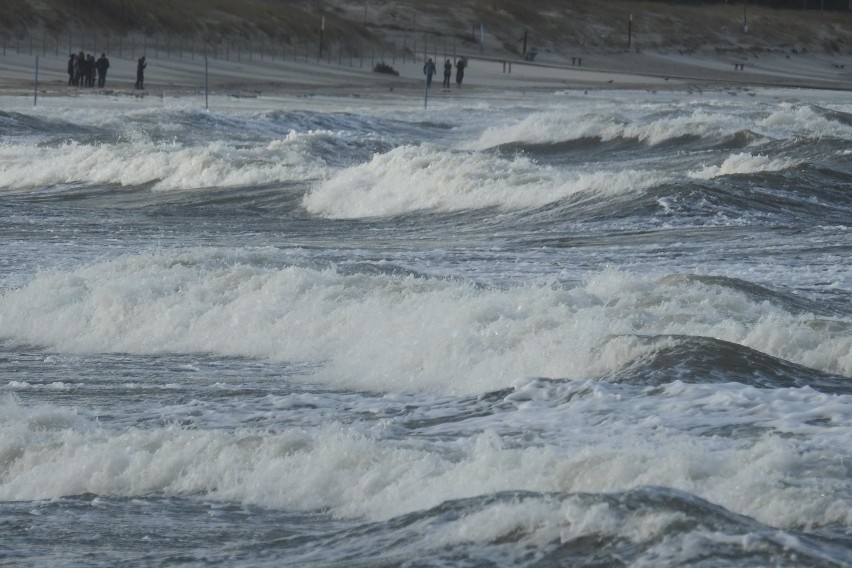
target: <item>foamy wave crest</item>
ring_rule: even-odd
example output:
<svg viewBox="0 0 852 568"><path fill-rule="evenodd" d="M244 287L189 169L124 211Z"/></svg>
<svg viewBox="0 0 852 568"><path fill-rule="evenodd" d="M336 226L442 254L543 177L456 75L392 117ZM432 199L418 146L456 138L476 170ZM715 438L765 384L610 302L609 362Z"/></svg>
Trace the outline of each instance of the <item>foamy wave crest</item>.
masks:
<svg viewBox="0 0 852 568"><path fill-rule="evenodd" d="M0 295L0 333L2 337L38 344L69 352L185 353L208 352L281 361L323 363L317 379L359 388L395 391L483 392L504 387L518 377L534 375L573 376L600 374L619 368L652 348L633 340L608 338L613 329L606 317L592 317L599 308L584 305L591 300L582 290L564 291L547 285L509 290L480 290L468 283L409 277L343 275L332 269L318 270L295 267L272 268L245 263L210 251L198 250L179 254L133 256L72 271L40 275L27 286Z"/></svg>
<svg viewBox="0 0 852 568"><path fill-rule="evenodd" d="M466 282L382 275L342 274L335 270L269 266L269 260L254 261L203 249L171 254L132 256L71 271L40 275L27 285L0 295L0 337L69 352L184 353L204 352L280 361L317 363L322 367L312 379L354 388L398 392L416 391L472 393L502 389L521 376L575 377L602 376L666 347L641 336L688 335L719 338L827 372L852 375L852 333L807 314L794 314L731 289L691 281L642 280L617 272L604 272L584 287L565 289L551 282L501 289L483 289Z"/></svg>
<svg viewBox="0 0 852 568"><path fill-rule="evenodd" d="M222 142L211 142L202 146L185 146L174 143L130 142L115 144L88 145L72 142L56 147L45 147L34 145L0 145L0 186L18 189L39 188L71 183L135 186L153 182L155 190L172 190L264 184L285 181L315 179L324 175L325 163L310 151L310 139L317 133L299 134L292 132L288 137L257 147L238 147Z"/></svg>
<svg viewBox="0 0 852 568"><path fill-rule="evenodd" d="M329 511L335 516L383 520L435 507L446 501L509 491L554 492L567 493L561 506L542 510L537 500L516 505L512 519L541 518L545 528L592 534L625 530L606 509L579 507L570 494L619 491L650 484L679 488L775 526L848 524L852 519L848 496L825 489L829 479L842 488L846 469L838 465L836 445L802 452L796 438L766 437L744 446L659 426L659 419L685 409L642 408L632 429L619 429L617 436L599 420L602 412L634 411L648 404L644 396L634 403L589 382L566 386L565 399L568 407L555 414L545 403L518 410L521 423L526 411L544 415L578 434L563 447L545 446L506 447L494 432L461 438L446 455L427 446L375 438L348 425L331 424L315 429L286 429L277 433L247 429L234 431L185 429L177 427L112 431L67 411L50 406L26 407L9 398L0 401L0 500L35 500L90 493L109 496L190 495L292 510ZM511 531L514 524L504 515L462 517L436 535L448 543L462 539L491 540ZM771 420L775 408L826 402L801 399L772 401L742 410L744 421ZM714 391L701 401L724 413ZM821 473L816 486L808 472L819 466ZM644 534L655 534L655 528L644 527ZM595 389L594 396L582 396L589 389Z"/></svg>
<svg viewBox="0 0 852 568"><path fill-rule="evenodd" d="M753 155L749 153L740 153L729 156L720 166L706 166L701 169L688 172L688 176L694 179L709 179L725 175L746 174L784 170L795 166L797 162L784 158L772 158L762 155Z"/></svg>
<svg viewBox="0 0 852 568"><path fill-rule="evenodd" d="M614 114L575 114L568 111L533 113L517 123L506 126L500 126L487 129L471 147L475 149L484 149L512 143L548 144L595 137L605 142L621 138L633 139L652 145L685 136L704 137L730 135L742 130L742 120L729 115L696 111L686 115L676 115L663 118L651 118L646 121L629 120Z"/></svg>
<svg viewBox="0 0 852 568"><path fill-rule="evenodd" d="M846 139L852 139L852 127L839 121L825 117L816 112L811 106L787 103L781 103L778 110L771 113L760 122L761 126L772 131L780 131L780 136L789 137L799 137L816 138L831 136Z"/></svg>
<svg viewBox="0 0 852 568"><path fill-rule="evenodd" d="M525 157L505 158L488 154L449 151L430 144L403 146L383 154L378 154L369 162L343 170L318 185L302 199L304 207L311 213L334 218L354 218L397 215L417 211L434 211L447 212L495 207L510 210L530 208L556 202L575 194L588 191L607 194L616 194L636 191L664 183L667 178L661 173L638 170L611 172L571 173L538 164Z"/></svg>

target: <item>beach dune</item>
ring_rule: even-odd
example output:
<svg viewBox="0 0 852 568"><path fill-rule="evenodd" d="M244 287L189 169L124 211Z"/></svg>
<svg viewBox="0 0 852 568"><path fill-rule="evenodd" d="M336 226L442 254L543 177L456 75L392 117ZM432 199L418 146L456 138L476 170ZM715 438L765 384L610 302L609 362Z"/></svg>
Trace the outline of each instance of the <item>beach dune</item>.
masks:
<svg viewBox="0 0 852 568"><path fill-rule="evenodd" d="M128 15L171 28L149 34L143 49L137 35L134 49L116 49L116 27L131 25L126 21L100 21L90 37L48 29L47 13L64 17L71 26L71 15L62 16L61 3L25 20L23 4L12 1L7 26L17 22L17 28L0 31L5 39L0 61L0 94L76 95L88 91L68 86L66 46L74 46L77 37L96 58L104 50L112 61L105 88L94 92L127 92L140 96L212 93L248 96L281 92L338 94L420 90L423 86L422 64L428 56L439 62L465 57L470 63L461 89L452 88L454 96L475 96L479 89L546 90L575 89L669 89L744 88L766 86L844 90L852 88L852 11L833 11L772 10L754 6L747 15L739 5L697 6L618 0L605 3L580 0L566 4L544 0L532 8L521 2L496 2L487 8L465 0L452 7L444 1L383 3L340 0L302 6L297 3L277 13L261 0L252 0L245 4L241 18L186 1L173 3L172 12L147 14L144 4L129 3ZM219 35L199 45L196 36L210 29L181 29L180 13L201 10L198 20L216 24ZM134 90L136 59L144 52L148 62L144 93ZM221 49L236 44L223 34L240 32L240 40L256 52ZM375 73L374 66L382 61L399 74ZM255 4L267 6L267 13L250 10ZM193 48L175 50L178 41ZM257 36L245 38L246 29Z"/></svg>

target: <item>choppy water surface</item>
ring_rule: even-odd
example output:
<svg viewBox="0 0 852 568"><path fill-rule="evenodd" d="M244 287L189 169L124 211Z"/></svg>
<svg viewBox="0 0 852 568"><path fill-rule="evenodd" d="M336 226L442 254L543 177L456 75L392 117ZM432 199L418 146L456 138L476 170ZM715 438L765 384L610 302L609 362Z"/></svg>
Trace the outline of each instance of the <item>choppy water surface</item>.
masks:
<svg viewBox="0 0 852 568"><path fill-rule="evenodd" d="M221 110L201 111L190 101L48 100L33 110L25 100L5 99L0 116L0 563L43 566L296 565L375 566L850 566L852 559L852 106L845 94L768 90L751 94L567 93L438 99L424 112L415 101L347 99L216 100Z"/></svg>

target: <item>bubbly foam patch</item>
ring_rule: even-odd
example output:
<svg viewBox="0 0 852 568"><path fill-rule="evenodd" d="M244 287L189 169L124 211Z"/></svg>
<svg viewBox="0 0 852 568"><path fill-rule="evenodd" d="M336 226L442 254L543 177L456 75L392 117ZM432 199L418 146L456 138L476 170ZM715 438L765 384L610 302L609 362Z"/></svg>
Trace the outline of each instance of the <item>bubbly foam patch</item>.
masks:
<svg viewBox="0 0 852 568"><path fill-rule="evenodd" d="M576 397L559 408L541 404L516 410L522 422L525 413L534 424L554 420L554 429L575 433L557 445L506 446L497 434L487 431L457 440L448 455L425 441L395 441L355 431L350 425L330 424L313 429L288 429L276 432L250 430L190 430L175 426L114 432L65 410L49 406L27 408L9 397L0 402L0 500L35 500L87 493L126 497L152 494L195 495L274 508L329 512L336 516L382 520L434 507L446 501L509 491L592 493L620 491L650 484L678 488L777 527L852 523L852 509L843 488L849 484L841 449L812 432L813 445L804 453L795 437L763 436L741 445L734 439L696 436L653 419L685 416L698 399L680 392L677 397L640 397L626 401L617 393L603 390L592 397ZM558 533L569 539L595 534L620 535L639 541L654 537L676 518L653 518L650 513L629 520L602 504L589 508L567 498L557 507L533 499L523 504L497 506L504 515L474 515L454 523L457 530L437 535L449 542L498 538L523 525L547 539ZM741 415L748 423L783 419L785 408L765 399ZM601 412L620 414L640 419L625 429L621 421L600 421ZM722 414L724 407L706 398L702 402ZM834 425L848 443L849 429ZM810 475L819 466L820 475Z"/></svg>
<svg viewBox="0 0 852 568"><path fill-rule="evenodd" d="M272 265L201 248L179 253L135 255L66 272L46 273L0 296L0 332L4 338L37 344L68 352L185 353L205 352L280 361L323 363L317 380L383 391L481 392L503 388L521 376L589 377L616 370L656 350L641 336L684 335L715 337L828 372L852 375L852 334L822 323L810 314L793 314L728 288L688 280L642 279L617 271L603 271L583 287L568 289L549 281L498 289L477 287L467 282L439 279L339 273L333 267L325 270Z"/></svg>
<svg viewBox="0 0 852 568"><path fill-rule="evenodd" d="M682 114L673 113L664 117L630 118L615 110L606 110L590 113L583 104L583 112L567 110L533 113L515 123L488 128L471 147L475 149L484 149L512 143L545 144L563 142L587 138L594 138L609 141L621 138L632 139L651 145L686 136L715 137L735 134L743 128L742 120L728 113L718 113L701 110Z"/></svg>
<svg viewBox="0 0 852 568"><path fill-rule="evenodd" d="M153 183L153 189L164 191L210 187L229 187L319 178L325 175L325 164L310 148L310 139L327 134L317 133L299 134L292 132L284 139L273 140L263 146L243 147L217 141L198 146L186 146L176 143L159 143L140 141L93 145L70 142L57 147L44 147L33 144L13 145L0 145L0 161L5 165L0 172L0 186L17 189L41 188L62 184L113 184L131 186Z"/></svg>
<svg viewBox="0 0 852 568"><path fill-rule="evenodd" d="M753 155L749 153L739 153L728 156L720 166L704 166L702 169L688 172L688 176L695 179L709 179L725 175L746 174L762 172L771 172L784 170L796 166L796 161L784 158L773 158L763 155Z"/></svg>
<svg viewBox="0 0 852 568"><path fill-rule="evenodd" d="M558 201L582 192L616 194L636 192L665 182L668 177L660 173L638 170L583 172L566 172L536 163L525 157L506 158L489 154L449 151L427 143L416 146L402 146L383 154L376 154L370 162L342 170L316 186L303 200L304 207L311 213L334 218L353 218L398 215L421 210L447 212L495 207L510 210L537 207Z"/></svg>
<svg viewBox="0 0 852 568"><path fill-rule="evenodd" d="M709 139L717 139L731 136L746 129L771 138L819 138L825 136L852 139L852 127L842 122L821 115L810 105L783 103L763 109L752 105L740 112L728 102L717 104L710 101L700 103L707 108L690 109L690 104L674 105L664 114L654 113L659 107L652 105L632 106L600 104L590 112L588 104L577 104L575 108L562 108L557 111L533 112L518 120L486 128L476 141L469 144L469 149L480 150L514 143L537 144L550 144L588 138L610 141L620 139L631 139L650 145L655 145L688 136ZM724 112L718 109L724 105Z"/></svg>
<svg viewBox="0 0 852 568"><path fill-rule="evenodd" d="M817 113L814 108L808 105L785 103L781 103L778 108L759 121L759 125L771 132L776 132L780 135L788 138L799 137L818 138L828 136L843 138L848 140L852 139L852 127L837 120L830 119Z"/></svg>

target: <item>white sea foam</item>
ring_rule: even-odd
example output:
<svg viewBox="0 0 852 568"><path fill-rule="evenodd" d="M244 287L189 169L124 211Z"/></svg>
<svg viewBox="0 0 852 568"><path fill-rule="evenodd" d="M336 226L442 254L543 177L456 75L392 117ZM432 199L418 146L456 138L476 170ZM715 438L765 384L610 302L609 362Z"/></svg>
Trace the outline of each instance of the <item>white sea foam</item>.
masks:
<svg viewBox="0 0 852 568"><path fill-rule="evenodd" d="M511 143L548 144L591 138L609 141L622 138L636 140L649 145L655 145L687 136L712 139L730 136L747 129L764 136L776 138L819 138L828 135L852 140L852 127L821 115L810 105L783 103L765 109L752 105L747 108L737 109L728 103L721 105L705 101L700 104L708 108L689 109L690 102L678 104L664 116L646 113L654 107L598 104L591 113L587 104L579 104L551 111L531 113L515 121L508 120L484 130L477 140L467 145L471 149L480 150ZM715 106L725 106L723 111Z"/></svg>
<svg viewBox="0 0 852 568"><path fill-rule="evenodd" d="M293 132L284 139L273 140L263 146L243 147L219 141L210 142L199 146L188 146L176 143L157 143L141 140L111 144L85 144L70 142L57 147L46 147L33 144L0 145L0 187L16 189L40 188L72 183L132 186L153 183L153 190L173 190L253 185L295 180L316 179L325 175L326 163L309 148L309 139L319 136L331 136L330 132L298 134Z"/></svg>
<svg viewBox="0 0 852 568"><path fill-rule="evenodd" d="M589 113L585 105L578 105L579 110L573 111L568 109L530 114L517 122L488 128L471 147L475 149L483 149L515 142L541 144L562 142L587 138L597 138L603 141L610 141L620 138L633 139L652 145L686 136L710 137L735 134L743 128L742 119L729 113L718 113L701 110L663 117L639 118L630 118L613 109Z"/></svg>
<svg viewBox="0 0 852 568"><path fill-rule="evenodd" d="M709 179L725 175L746 174L768 171L768 172L779 171L796 166L796 161L785 158L772 158L762 155L753 155L749 153L738 153L728 156L720 166L711 165L702 167L702 169L688 172L688 176L695 179Z"/></svg>
<svg viewBox="0 0 852 568"><path fill-rule="evenodd" d="M626 399L611 385L581 384L564 386L577 392L560 406L544 400L522 406L512 415L519 423L531 421L563 432L558 444L507 446L492 430L458 439L448 455L410 439L395 441L334 422L314 429L287 429L275 432L248 430L189 430L177 427L111 431L65 410L45 405L29 409L9 397L0 403L0 500L33 500L88 493L117 496L142 496L153 492L180 495L204 494L209 498L294 510L326 510L337 516L381 520L434 507L445 501L515 490L578 493L614 492L652 484L678 488L774 526L795 527L852 522L852 511L847 492L850 431L850 400L809 391L766 391L734 385L701 386L673 384L666 396L637 396ZM648 514L627 520L602 504L591 511L567 498L557 509L534 500L514 506L512 517L475 515L447 527L440 536L448 542L496 538L529 519L546 537L557 533L568 540L592 534L622 535L638 542L663 531L672 518L657 518L647 526ZM795 436L761 435L742 445L736 438L694 435L695 429L726 423L761 426L792 434L807 430L811 441L804 452ZM828 425L816 426L808 421L829 419ZM575 395L591 388L590 396Z"/></svg>
<svg viewBox="0 0 852 568"><path fill-rule="evenodd" d="M813 138L819 138L830 136L852 140L852 127L837 120L830 119L816 112L813 107L806 105L786 103L781 103L778 108L758 122L760 127L779 136L790 138L800 137Z"/></svg>
<svg viewBox="0 0 852 568"><path fill-rule="evenodd" d="M401 222L326 223L321 218L282 226L286 251L267 248L274 234L243 235L232 249L191 226L168 226L160 252L145 238L172 221L156 212L109 212L120 232L106 240L100 230L104 210L9 198L9 258L0 257L0 344L8 373L0 386L0 498L12 513L30 511L50 523L61 522L82 500L25 503L87 493L131 499L96 498L86 514L95 524L122 517L126 523L143 527L166 517L182 525L181 543L151 553L171 558L189 549L201 551L200 562L247 550L245 563L270 563L289 558L290 548L229 538L210 549L205 516L186 503L194 500L224 501L209 510L222 523L240 522L239 503L250 505L252 516L281 522L277 535L308 512L316 523L309 530L318 538L359 523L329 521L328 518L380 520L413 513L404 522L377 526L334 547L311 547L306 563L344 563L351 551L376 551L376 540L401 533L414 536L410 550L394 541L383 558L454 554L453 546L480 564L532 563L560 543L603 545L577 558L620 555L635 566L704 564L741 549L746 561L762 558L792 562L796 545L812 546L813 558L843 557L833 544L782 530L829 532L852 525L852 404L849 396L809 388L752 387L724 380L741 380L748 353L733 363L709 350L735 349L694 335L737 343L806 366L852 376L852 334L842 295L849 289L848 270L838 261L846 227L813 227L790 238L791 231L700 231L700 240L663 249L689 232L642 230L661 220L612 217L600 233L591 222L585 239L592 246L531 248L528 241L557 238L561 224L495 241L499 259L485 275L473 274L492 253L462 239L451 253L390 241ZM147 115L132 116L145 126L102 156L150 160L168 165L163 178L134 174L162 190L202 187L211 167L219 180L273 180L276 160L318 170L310 212L329 217L366 217L435 208L444 212L483 206L506 210L611 193L641 198L641 191L661 182L689 186L688 171L720 176L762 170L760 150L729 158L730 150L680 151L676 144L625 153L599 153L592 164L537 167L521 157L405 146L335 175L315 154L328 140L295 133L293 141L258 117L258 128L197 114L207 125L194 133L158 115L161 105L146 96ZM680 94L594 94L576 104L581 127L657 144L687 131L676 117L702 118L682 103L660 102ZM801 137L845 134L789 105L764 125L759 122L776 109L778 97L728 97L686 136L724 136L747 129L779 140L765 148L773 158ZM429 111L440 126L388 127L375 137L385 149L401 140L433 139L443 147L477 139L486 126L548 108L553 97L517 95L505 114L502 95L479 97L485 106L474 119L463 111L442 112L456 103L449 99ZM756 534L726 529L726 519L699 517L661 502L619 504L599 494L644 486L672 487L781 529ZM98 147L79 140L73 145L42 151L27 138L30 166L60 172L80 167L49 160L70 160ZM91 523L69 528L66 540L83 543L75 558L108 564L118 556L115 537L87 551ZM407 277L359 270L365 259L389 258L396 265L443 277ZM69 121L80 125L90 116L110 132L120 132L115 112L71 110ZM45 552L13 531L2 541L30 559ZM760 283L799 293L811 300L786 300L760 291ZM749 283L665 276L695 272L736 276ZM672 361L653 357L659 349L685 348L694 358ZM363 227L382 229L389 245L357 240ZM144 128L197 141L155 144ZM524 141L536 132L494 130L495 140ZM829 156L843 144L803 148L802 156ZM336 113L339 99L293 101ZM93 106L95 97L56 98L50 104ZM552 124L552 141L573 135L569 123ZM422 125L417 111L396 110L396 120ZM786 377L799 372L799 379L818 375L807 368L776 367ZM419 159L457 167L456 180ZM0 178L29 158L0 161ZM364 158L341 150L332 167ZM803 249L821 251L811 262L801 261ZM764 241L772 259L751 254ZM832 318L801 312L816 304ZM754 368L759 380L772 381L771 370ZM463 508L452 500L486 496ZM305 365L264 364L265 360L305 362ZM214 241L219 249L185 247ZM199 210L206 227L217 219ZM535 276L563 270L550 281ZM604 270L606 261L629 268Z"/></svg>
<svg viewBox="0 0 852 568"><path fill-rule="evenodd" d="M37 385L23 381L9 381L5 386L0 388L5 388L11 390L43 389L56 390L67 390L71 388L70 384L60 381L56 381L49 384Z"/></svg>
<svg viewBox="0 0 852 568"><path fill-rule="evenodd" d="M611 538L623 538L635 543L648 543L685 520L685 515L678 513L648 511L635 511L630 515L626 515L603 502L591 504L581 498L573 496L559 499L526 499L522 501L495 503L483 509L441 526L432 538L438 545L453 546L460 544L522 539L527 549L531 547L542 549L555 542L565 543L584 538L606 539Z"/></svg>
<svg viewBox="0 0 852 568"><path fill-rule="evenodd" d="M620 368L656 349L636 336L663 334L709 336L740 344L814 368L847 375L852 374L852 334L822 324L811 314L791 314L767 302L755 301L734 290L689 281L642 279L618 271L604 271L582 288L565 289L549 281L501 289L482 289L452 280L340 274L333 268L322 270L293 267L256 266L206 250L190 250L182 253L135 255L71 271L41 274L27 285L0 295L0 333L6 338L49 346L65 352L191 353L206 352L299 362L323 362L322 381L390 391L481 392L501 388L524 376L575 377L596 376Z"/></svg>
<svg viewBox="0 0 852 568"><path fill-rule="evenodd" d="M555 202L578 193L615 194L637 192L663 183L669 178L658 172L638 170L579 172L567 172L538 164L525 157L506 158L489 154L449 151L430 144L402 146L383 154L376 154L370 162L345 169L320 183L304 197L303 204L309 212L333 218L353 218L397 215L414 211L428 210L446 212L494 207L511 210L536 207Z"/></svg>

